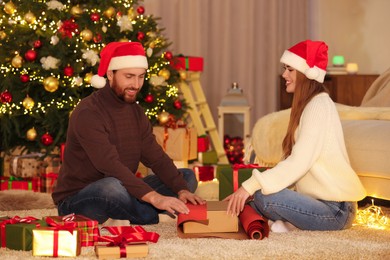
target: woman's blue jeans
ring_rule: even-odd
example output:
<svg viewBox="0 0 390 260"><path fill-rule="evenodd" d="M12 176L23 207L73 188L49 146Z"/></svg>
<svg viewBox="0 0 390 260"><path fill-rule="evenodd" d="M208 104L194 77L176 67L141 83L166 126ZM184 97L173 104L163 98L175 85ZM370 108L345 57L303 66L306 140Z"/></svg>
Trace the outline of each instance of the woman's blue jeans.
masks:
<svg viewBox="0 0 390 260"><path fill-rule="evenodd" d="M339 202L318 200L313 198L288 189L284 189L279 192L269 195L265 195L258 191L254 194L254 200L250 203L253 208L257 210L260 214L273 221L279 220L286 221L303 230L339 230L351 227L356 215L357 207L357 202Z"/></svg>
<svg viewBox="0 0 390 260"><path fill-rule="evenodd" d="M130 195L122 184L117 178L111 177L107 177L90 184L81 190L76 194L65 199L58 204L58 214L61 216L73 213L83 215L92 219L96 220L100 223L104 222L109 218L116 219L129 220L131 224L137 224L141 225L148 224L155 224L159 222L158 214L163 212L150 204ZM177 197L177 194L173 192L163 184L159 178L155 175L148 175L143 180L158 193L167 196ZM194 172L190 169L179 169L187 183L188 188L191 192L195 192L197 185L197 181Z"/></svg>

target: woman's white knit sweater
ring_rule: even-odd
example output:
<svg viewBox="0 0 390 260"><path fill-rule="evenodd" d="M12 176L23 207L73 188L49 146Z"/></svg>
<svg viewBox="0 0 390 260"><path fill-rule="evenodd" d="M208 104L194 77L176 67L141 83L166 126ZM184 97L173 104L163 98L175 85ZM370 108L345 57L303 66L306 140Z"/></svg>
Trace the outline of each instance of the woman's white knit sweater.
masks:
<svg viewBox="0 0 390 260"><path fill-rule="evenodd" d="M362 199L366 196L366 192L354 170L351 168L345 144L343 132L339 116L334 103L326 92L316 96L308 103L303 112L295 136L295 143L293 147L291 155L284 160L278 163L275 167L264 172L253 170L252 177L245 181L242 185L252 196L258 189L265 195L275 193L285 188L295 186L295 190L300 193L305 194L317 199L336 201L357 201Z"/></svg>

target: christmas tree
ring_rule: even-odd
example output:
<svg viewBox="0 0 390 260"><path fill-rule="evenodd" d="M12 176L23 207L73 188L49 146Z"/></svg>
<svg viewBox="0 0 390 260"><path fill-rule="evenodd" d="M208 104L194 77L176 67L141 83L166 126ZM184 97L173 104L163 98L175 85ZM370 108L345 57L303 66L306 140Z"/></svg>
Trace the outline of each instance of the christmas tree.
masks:
<svg viewBox="0 0 390 260"><path fill-rule="evenodd" d="M48 152L66 140L66 133L69 117L72 111L81 99L89 95L95 90L90 84L91 76L97 73L100 50L108 43L114 41L137 41L142 43L146 51L149 67L144 85L137 99L154 126L182 120L188 107L180 95L176 84L180 78L180 73L171 66L173 55L168 49L170 44L163 34L163 29L158 27L158 18L146 14L141 0L115 0L111 1L91 0L50 0L11 0L6 2L0 1L0 108L1 137L0 150L8 150L20 145L31 151Z"/></svg>

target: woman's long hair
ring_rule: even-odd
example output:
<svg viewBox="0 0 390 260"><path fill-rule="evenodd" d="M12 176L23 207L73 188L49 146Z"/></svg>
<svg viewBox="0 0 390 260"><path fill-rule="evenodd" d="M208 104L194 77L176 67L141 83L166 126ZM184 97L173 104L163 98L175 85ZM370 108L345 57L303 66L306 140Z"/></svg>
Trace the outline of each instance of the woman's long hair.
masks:
<svg viewBox="0 0 390 260"><path fill-rule="evenodd" d="M316 81L308 79L302 72L296 71L296 85L294 93L293 98L290 117L288 128L282 144L284 154L284 158L286 158L291 154L292 148L295 142L294 134L300 122L300 118L305 107L310 101L313 97L320 93L328 91L323 84Z"/></svg>

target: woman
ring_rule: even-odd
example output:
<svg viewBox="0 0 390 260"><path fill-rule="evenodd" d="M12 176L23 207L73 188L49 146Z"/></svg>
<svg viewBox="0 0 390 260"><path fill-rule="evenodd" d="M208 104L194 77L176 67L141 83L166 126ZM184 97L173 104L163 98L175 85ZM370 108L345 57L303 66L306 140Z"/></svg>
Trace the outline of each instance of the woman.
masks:
<svg viewBox="0 0 390 260"><path fill-rule="evenodd" d="M273 168L263 172L254 169L252 177L245 181L237 191L225 199L229 201L228 208L228 213L238 215L243 209L245 204L252 195L254 199L250 204L261 214L271 220L271 230L275 232L282 232L287 231L294 227L305 230L339 230L349 228L352 224L356 214L356 201L363 199L366 193L359 179L350 164L344 140L343 132L339 116L334 103L329 96L323 84L328 60L327 45L323 42L306 40L295 45L283 53L281 61L284 65L283 77L286 81L286 91L294 94L289 124L283 143L284 159Z"/></svg>

